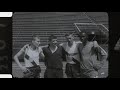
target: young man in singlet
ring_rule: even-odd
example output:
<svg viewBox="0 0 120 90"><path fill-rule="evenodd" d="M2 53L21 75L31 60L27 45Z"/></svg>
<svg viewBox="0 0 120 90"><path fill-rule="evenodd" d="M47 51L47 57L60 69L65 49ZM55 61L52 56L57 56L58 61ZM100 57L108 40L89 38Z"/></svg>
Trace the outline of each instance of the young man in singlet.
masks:
<svg viewBox="0 0 120 90"><path fill-rule="evenodd" d="M14 57L15 62L16 62L22 71L23 71L24 75L23 77L26 78L40 78L40 75L41 69L39 65L40 65L39 60L39 59L43 59L44 57L43 51L42 50L40 46L39 47L40 43L40 38L41 37L37 36L34 35L30 44L25 45ZM19 61L19 56L23 55L21 54L24 54L24 58L25 66L22 65Z"/></svg>
<svg viewBox="0 0 120 90"><path fill-rule="evenodd" d="M99 78L98 75L98 71L102 66L104 62L107 58L107 54L105 50L98 45L97 41L95 41L89 40L89 39L88 35L84 32L81 32L80 34L80 38L82 42L79 47L80 57L80 64L81 78Z"/></svg>
<svg viewBox="0 0 120 90"><path fill-rule="evenodd" d="M66 68L65 72L68 78L78 78L80 74L80 59L78 47L81 42L78 42L74 41L74 37L72 33L69 33L65 35L65 37L67 41L68 42L60 44L68 54L67 56L66 54L67 65L66 63Z"/></svg>
<svg viewBox="0 0 120 90"><path fill-rule="evenodd" d="M43 52L45 56L44 61L45 59L45 62L46 70L44 74L44 78L63 78L63 62L61 61L65 60L65 52L63 48L57 44L57 37L53 35L52 34L49 38L49 43L48 47L44 47L43 50Z"/></svg>

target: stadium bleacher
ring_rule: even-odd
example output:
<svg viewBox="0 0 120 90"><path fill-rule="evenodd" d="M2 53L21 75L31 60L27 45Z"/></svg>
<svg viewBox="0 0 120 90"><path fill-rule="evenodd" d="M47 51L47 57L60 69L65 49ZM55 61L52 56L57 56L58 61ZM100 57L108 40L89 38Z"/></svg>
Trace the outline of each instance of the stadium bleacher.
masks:
<svg viewBox="0 0 120 90"><path fill-rule="evenodd" d="M30 42L31 38L34 33L40 35L41 39L41 45L46 45L48 41L47 40L50 34L55 34L58 38L58 42L64 42L65 40L64 36L65 34L66 33L71 32L75 33L75 39L78 40L76 33L77 28L75 27L74 23L91 23L87 16L86 16L81 12L48 12L15 12L13 16L13 52L14 50L13 55L25 44ZM97 23L101 23L105 25L108 29L108 20L107 13L100 13L94 14L92 11L91 13L87 12L87 14L93 16L93 17L96 22ZM91 27L91 30L95 31L95 28L91 26L92 27L88 26L89 30L88 30L89 32Z"/></svg>

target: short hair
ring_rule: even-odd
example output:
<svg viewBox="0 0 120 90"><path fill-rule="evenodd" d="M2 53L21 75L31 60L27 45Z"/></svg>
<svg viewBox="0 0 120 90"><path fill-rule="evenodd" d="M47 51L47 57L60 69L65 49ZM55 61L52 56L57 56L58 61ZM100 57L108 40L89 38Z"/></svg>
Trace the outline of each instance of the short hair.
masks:
<svg viewBox="0 0 120 90"><path fill-rule="evenodd" d="M73 33L69 33L65 34L65 37L72 35L73 37Z"/></svg>
<svg viewBox="0 0 120 90"><path fill-rule="evenodd" d="M53 39L57 39L57 37L53 35L50 35L49 39L47 40L51 41Z"/></svg>
<svg viewBox="0 0 120 90"><path fill-rule="evenodd" d="M85 32L80 32L79 35L79 37L84 36L88 38L88 34Z"/></svg>
<svg viewBox="0 0 120 90"><path fill-rule="evenodd" d="M36 38L40 39L40 36L35 34L32 36L32 40L35 40Z"/></svg>

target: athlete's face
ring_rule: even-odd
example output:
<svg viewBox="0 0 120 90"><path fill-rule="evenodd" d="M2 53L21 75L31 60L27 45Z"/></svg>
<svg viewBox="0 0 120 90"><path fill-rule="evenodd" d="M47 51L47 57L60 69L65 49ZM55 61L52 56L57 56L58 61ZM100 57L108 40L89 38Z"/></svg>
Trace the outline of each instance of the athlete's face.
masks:
<svg viewBox="0 0 120 90"><path fill-rule="evenodd" d="M36 45L34 46L39 47L40 43L40 39L36 37L33 41L33 45Z"/></svg>
<svg viewBox="0 0 120 90"><path fill-rule="evenodd" d="M83 32L80 36L80 38L82 42L86 42L87 40L87 35L84 33Z"/></svg>
<svg viewBox="0 0 120 90"><path fill-rule="evenodd" d="M68 42L73 42L74 38L72 35L68 35L70 36L66 36L67 43Z"/></svg>
<svg viewBox="0 0 120 90"><path fill-rule="evenodd" d="M50 44L56 46L57 44L57 39L52 39L50 42Z"/></svg>

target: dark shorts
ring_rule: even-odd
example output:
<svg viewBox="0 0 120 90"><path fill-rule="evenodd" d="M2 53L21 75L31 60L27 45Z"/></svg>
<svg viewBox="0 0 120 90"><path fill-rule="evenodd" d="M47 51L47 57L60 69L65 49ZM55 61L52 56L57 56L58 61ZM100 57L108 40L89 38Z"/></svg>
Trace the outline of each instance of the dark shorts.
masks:
<svg viewBox="0 0 120 90"><path fill-rule="evenodd" d="M41 69L40 66L36 66L32 67L27 67L28 71L26 72L24 72L24 74L23 78L40 78Z"/></svg>
<svg viewBox="0 0 120 90"><path fill-rule="evenodd" d="M47 68L44 74L44 78L63 78L63 69L59 68Z"/></svg>
<svg viewBox="0 0 120 90"><path fill-rule="evenodd" d="M67 63L66 66L65 72L68 78L76 78L80 77L80 65L78 64L71 64Z"/></svg>

